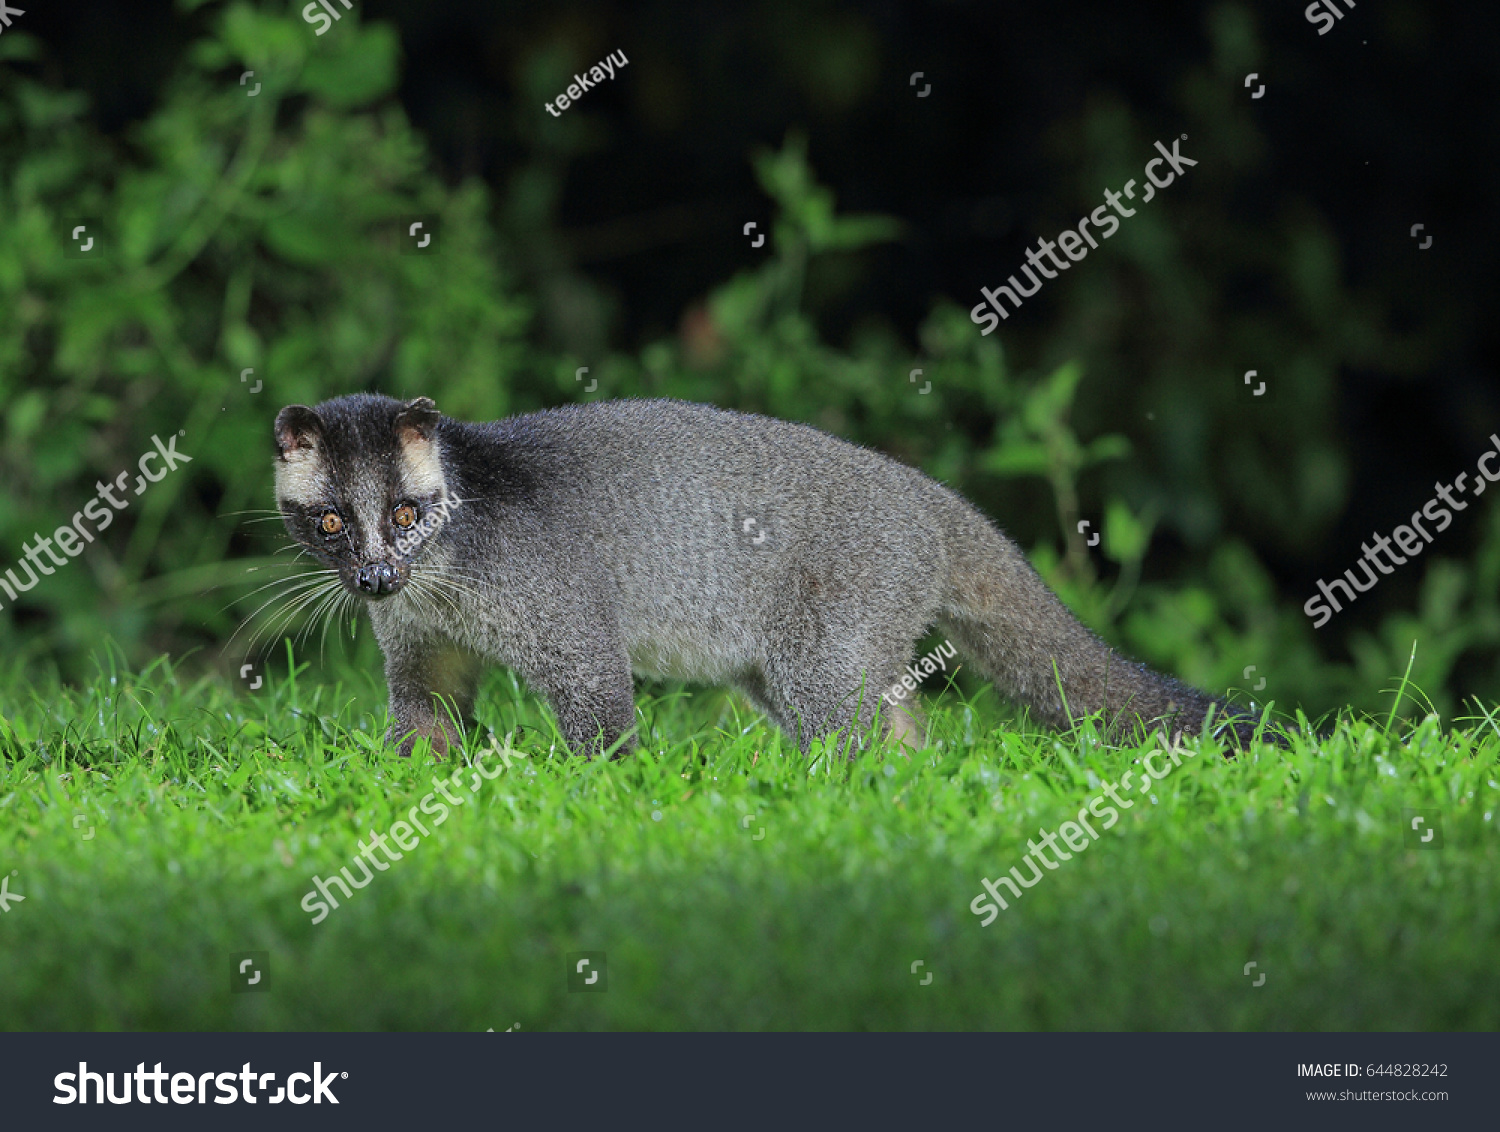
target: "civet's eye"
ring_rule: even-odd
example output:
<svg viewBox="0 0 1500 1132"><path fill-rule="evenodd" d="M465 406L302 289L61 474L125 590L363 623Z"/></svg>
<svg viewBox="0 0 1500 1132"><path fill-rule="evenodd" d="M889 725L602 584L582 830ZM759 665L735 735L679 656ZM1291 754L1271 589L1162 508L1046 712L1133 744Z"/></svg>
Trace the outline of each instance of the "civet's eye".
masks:
<svg viewBox="0 0 1500 1132"><path fill-rule="evenodd" d="M343 529L343 522L340 516L335 512L330 510L324 513L320 522L321 530L327 535L336 535Z"/></svg>
<svg viewBox="0 0 1500 1132"><path fill-rule="evenodd" d="M403 529L410 528L416 521L416 510L409 504L404 503L395 508L393 515L393 519L396 526Z"/></svg>

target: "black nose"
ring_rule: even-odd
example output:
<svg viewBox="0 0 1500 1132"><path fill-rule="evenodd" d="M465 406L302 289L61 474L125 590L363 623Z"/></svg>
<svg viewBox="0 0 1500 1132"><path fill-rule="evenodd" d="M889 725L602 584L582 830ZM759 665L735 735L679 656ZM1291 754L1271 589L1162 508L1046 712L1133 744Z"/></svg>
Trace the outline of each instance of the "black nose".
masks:
<svg viewBox="0 0 1500 1132"><path fill-rule="evenodd" d="M394 592L398 585L399 578L394 567L386 563L377 563L361 567L356 574L356 583L360 590L373 596L381 596Z"/></svg>

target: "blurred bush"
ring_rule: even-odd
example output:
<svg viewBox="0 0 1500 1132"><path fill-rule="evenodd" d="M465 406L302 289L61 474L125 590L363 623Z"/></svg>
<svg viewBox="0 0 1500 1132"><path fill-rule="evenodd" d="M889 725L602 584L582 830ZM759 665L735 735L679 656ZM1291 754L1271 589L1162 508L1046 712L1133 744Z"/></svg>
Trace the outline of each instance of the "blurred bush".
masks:
<svg viewBox="0 0 1500 1132"><path fill-rule="evenodd" d="M449 190L430 171L423 144L389 96L397 79L398 45L391 28L344 20L337 34L317 38L301 19L231 3L165 87L159 106L122 146L96 136L83 124L84 98L52 90L9 67L0 70L0 213L0 395L6 407L3 459L13 504L0 515L0 538L10 566L34 531L49 533L94 495L94 483L133 466L156 434L184 433L177 447L193 461L149 490L79 559L25 594L2 622L8 645L72 671L104 636L121 642L134 659L226 638L236 621L226 604L256 556L275 546L244 521L244 509L270 507L270 424L279 405L379 386L397 394L437 393L450 413L495 417L528 404L513 397L528 307L505 281L487 221L488 198L477 182ZM404 217L437 216L440 255L401 254ZM38 42L13 30L0 40L6 61L37 57ZM67 256L75 220L88 217L97 243L87 256Z"/></svg>

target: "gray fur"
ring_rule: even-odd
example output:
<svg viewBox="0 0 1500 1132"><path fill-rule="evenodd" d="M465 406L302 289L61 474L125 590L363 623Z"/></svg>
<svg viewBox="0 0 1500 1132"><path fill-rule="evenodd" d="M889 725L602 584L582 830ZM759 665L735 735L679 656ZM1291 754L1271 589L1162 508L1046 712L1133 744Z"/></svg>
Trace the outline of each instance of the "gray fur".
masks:
<svg viewBox="0 0 1500 1132"><path fill-rule="evenodd" d="M882 704L924 634L935 624L1005 693L1053 726L1099 711L1117 728L1140 724L1196 732L1216 700L1120 656L1081 625L1043 583L1019 549L963 498L912 468L800 424L669 400L627 400L576 405L479 425L439 417L429 402L360 395L284 409L277 419L278 460L301 470L278 469L279 498L289 531L358 593L359 569L378 569L396 592L367 601L384 654L396 738L429 737L440 752L454 736L447 715L467 712L482 663L510 665L549 700L569 747L587 753L634 745L633 674L737 686L806 751L815 738L868 731L879 709L887 735L920 743L920 722L913 711ZM398 553L391 509L409 498L424 519L447 501L445 517L405 555ZM339 510L347 539L328 539L316 526L321 506ZM1242 738L1248 726L1240 716L1231 725Z"/></svg>

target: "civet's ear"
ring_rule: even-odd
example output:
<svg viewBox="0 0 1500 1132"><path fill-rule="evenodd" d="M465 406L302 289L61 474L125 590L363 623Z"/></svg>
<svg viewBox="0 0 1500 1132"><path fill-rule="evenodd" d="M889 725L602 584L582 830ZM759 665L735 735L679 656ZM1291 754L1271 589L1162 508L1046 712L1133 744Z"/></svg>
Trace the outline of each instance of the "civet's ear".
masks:
<svg viewBox="0 0 1500 1132"><path fill-rule="evenodd" d="M279 456L284 460L299 450L316 450L323 431L323 422L316 412L307 406L298 404L285 407L278 413L273 427Z"/></svg>
<svg viewBox="0 0 1500 1132"><path fill-rule="evenodd" d="M418 440L427 441L431 439L441 417L432 399L425 397L419 397L406 403L396 417L395 426L398 438L404 445Z"/></svg>

